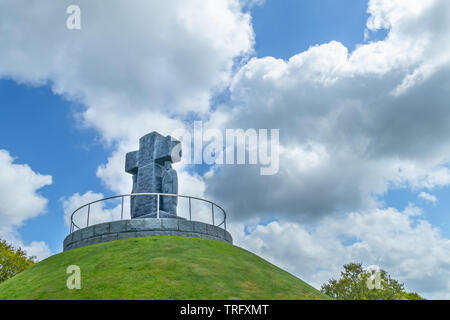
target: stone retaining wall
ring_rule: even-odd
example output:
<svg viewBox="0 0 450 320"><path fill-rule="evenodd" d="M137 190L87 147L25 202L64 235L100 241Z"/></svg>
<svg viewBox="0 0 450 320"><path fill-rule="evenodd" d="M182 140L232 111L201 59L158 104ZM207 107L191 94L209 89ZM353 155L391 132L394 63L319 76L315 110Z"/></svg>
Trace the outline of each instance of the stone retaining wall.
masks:
<svg viewBox="0 0 450 320"><path fill-rule="evenodd" d="M64 251L94 244L104 242L127 238L158 236L174 236L197 237L213 239L233 243L230 233L219 227L200 222L177 219L164 219L148 218L146 219L137 219L116 221L94 225L80 230L75 231L64 239Z"/></svg>

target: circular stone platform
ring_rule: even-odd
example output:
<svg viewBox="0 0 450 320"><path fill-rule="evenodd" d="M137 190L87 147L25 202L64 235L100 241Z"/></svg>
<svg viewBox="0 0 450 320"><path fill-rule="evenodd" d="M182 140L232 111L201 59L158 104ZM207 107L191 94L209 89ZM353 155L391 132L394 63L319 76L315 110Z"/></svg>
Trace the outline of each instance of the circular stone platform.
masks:
<svg viewBox="0 0 450 320"><path fill-rule="evenodd" d="M219 227L201 222L176 219L165 219L147 218L145 219L136 219L108 222L95 225L75 231L67 236L64 240L63 250L65 251L98 243L127 238L159 236L175 236L198 237L218 240L233 243L230 233Z"/></svg>

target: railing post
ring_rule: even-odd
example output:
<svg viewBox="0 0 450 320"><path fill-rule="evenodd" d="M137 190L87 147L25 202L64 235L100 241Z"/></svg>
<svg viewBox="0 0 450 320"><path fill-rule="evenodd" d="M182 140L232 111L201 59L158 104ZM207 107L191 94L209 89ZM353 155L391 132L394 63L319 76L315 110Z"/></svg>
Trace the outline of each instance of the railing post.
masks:
<svg viewBox="0 0 450 320"><path fill-rule="evenodd" d="M90 211L90 205L89 203L88 208L87 223L87 228L89 225Z"/></svg>
<svg viewBox="0 0 450 320"><path fill-rule="evenodd" d="M121 212L121 222L123 219L123 212L124 200L124 196L122 196Z"/></svg>
<svg viewBox="0 0 450 320"><path fill-rule="evenodd" d="M192 221L191 208L191 199L189 196L189 215L190 221Z"/></svg>
<svg viewBox="0 0 450 320"><path fill-rule="evenodd" d="M214 205L215 204L211 203L212 207L212 224L214 225L215 224L214 221Z"/></svg>
<svg viewBox="0 0 450 320"><path fill-rule="evenodd" d="M157 197L157 217L159 220L159 213L160 199L160 195L158 192Z"/></svg>

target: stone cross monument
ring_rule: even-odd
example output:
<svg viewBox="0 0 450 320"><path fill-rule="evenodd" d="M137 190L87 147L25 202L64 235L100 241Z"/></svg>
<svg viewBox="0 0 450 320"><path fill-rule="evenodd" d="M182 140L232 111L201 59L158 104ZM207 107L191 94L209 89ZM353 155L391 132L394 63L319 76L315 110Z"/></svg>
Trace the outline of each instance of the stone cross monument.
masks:
<svg viewBox="0 0 450 320"><path fill-rule="evenodd" d="M156 132L152 132L140 138L139 143L139 150L127 153L126 155L125 172L132 174L133 184L132 193L157 193L178 194L178 180L176 171L172 167L172 163L178 162L181 157L181 142L169 136L165 137ZM156 196L131 196L131 218L156 218L158 201ZM159 204L159 214L160 218L177 218L177 197L169 196L161 196Z"/></svg>
<svg viewBox="0 0 450 320"><path fill-rule="evenodd" d="M166 196L160 195L158 204L158 196L152 195L131 196L131 219L124 219L100 223L94 225L87 220L85 226L71 220L71 232L64 240L64 251L99 243L121 239L130 238L160 236L177 236L213 239L233 243L231 235L226 229L226 213L222 208L210 201L189 196L189 220L177 216L177 196L168 196L178 194L178 181L177 172L172 168L172 164L181 160L181 142L169 136L163 136L155 131L140 138L139 143L139 150L126 153L125 171L131 174L133 183L132 193L146 193L169 194ZM191 199L209 203L211 207L211 223L192 220ZM73 212L72 216L87 206L88 213L92 202L79 208ZM214 220L215 214L215 209L224 214L220 216L215 215L220 219ZM126 195L120 195L113 198L122 198L122 213L123 211L123 200ZM99 201L113 199L107 198Z"/></svg>

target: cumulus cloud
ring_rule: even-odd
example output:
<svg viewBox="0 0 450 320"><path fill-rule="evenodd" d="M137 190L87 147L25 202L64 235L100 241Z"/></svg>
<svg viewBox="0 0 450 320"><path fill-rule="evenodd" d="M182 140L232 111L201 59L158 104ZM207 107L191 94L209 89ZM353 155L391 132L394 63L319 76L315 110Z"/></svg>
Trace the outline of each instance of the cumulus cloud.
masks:
<svg viewBox="0 0 450 320"><path fill-rule="evenodd" d="M106 163L98 168L97 175L110 190L121 193L130 192L130 178L123 170L124 154L135 149L139 137L154 130L166 135L185 126L185 117L195 115L202 118L210 109L211 97L226 88L229 84L235 62L246 57L253 52L254 36L249 13L242 12L242 6L254 5L255 1L242 3L238 0L198 1L173 0L162 2L150 2L143 0L128 2L113 0L106 5L103 1L78 1L77 5L81 8L81 30L68 30L65 23L67 7L72 3L68 1L9 1L1 2L0 19L0 32L2 40L2 49L0 53L0 76L36 86L50 84L54 92L81 106L78 111L78 118L83 125L97 129L105 142L116 146ZM195 194L202 191L200 183L186 193ZM189 181L199 178L192 175Z"/></svg>
<svg viewBox="0 0 450 320"><path fill-rule="evenodd" d="M89 191L81 195L77 193L68 198L63 198L62 202L64 210L64 220L66 225L70 227L73 220L74 226L74 230L80 229L85 227L104 222L107 222L121 219L122 207L121 198L114 199L98 202L82 208L81 207L85 205L105 198L104 194ZM130 219L130 212L129 199L124 199L123 219ZM78 208L79 210L75 212Z"/></svg>
<svg viewBox="0 0 450 320"><path fill-rule="evenodd" d="M241 12L241 7L238 0L192 1L173 0L162 2L151 2L143 0L128 2L113 0L106 4L102 1L78 1L82 19L81 30L68 30L65 25L66 11L71 1L7 1L2 1L0 32L2 36L2 50L0 54L0 76L11 78L17 81L38 85L49 83L56 93L83 104L82 117L85 124L97 128L106 140L119 140L131 136L145 133L162 120L189 112L203 113L209 110L209 100L214 93L225 88L229 81L234 59L251 53L254 37L249 15Z"/></svg>
<svg viewBox="0 0 450 320"><path fill-rule="evenodd" d="M230 114L223 126L227 128L280 128L280 174L270 177L260 176L254 168L225 166L207 182L209 195L230 206L238 219L278 217L300 221L315 220L326 215L377 207L379 196L394 188L428 189L449 184L448 173L450 133L449 127L450 111L446 103L450 97L447 88L450 78L449 30L450 10L448 1L392 1L378 0L369 2L368 28L373 31L382 28L389 28L386 40L361 44L352 53L340 43L335 41L313 47L292 57L287 61L273 57L253 58L236 73L231 82L231 102L220 110L228 109Z"/></svg>
<svg viewBox="0 0 450 320"><path fill-rule="evenodd" d="M241 225L231 226L236 244L256 253L309 282L318 288L331 277L338 278L343 265L350 262L363 262L365 266L376 265L387 271L395 278L405 283L408 290L417 291L429 298L449 299L450 283L450 241L442 236L439 230L433 227L421 217L421 209L414 207L407 207L403 212L392 208L371 210L364 212L355 212L339 217L327 218L311 227L295 223L274 221L266 225L259 225L244 232Z"/></svg>
<svg viewBox="0 0 450 320"><path fill-rule="evenodd" d="M437 197L431 194L425 192L421 192L418 196L422 199L434 205L436 205L436 204L438 201Z"/></svg>
<svg viewBox="0 0 450 320"><path fill-rule="evenodd" d="M44 259L48 257L52 254L51 251L47 245L44 241L33 241L26 245L22 244L21 245L22 241L15 241L12 243L20 245L19 246L27 253L27 256L35 257L36 261L39 261Z"/></svg>
<svg viewBox="0 0 450 320"><path fill-rule="evenodd" d="M25 243L23 241L15 228L7 227L3 226L0 230L0 237L5 240L10 244L11 244L16 248L20 247L26 252L27 257L34 257L35 261L39 261L49 257L52 253L48 246L46 242L42 241L33 241Z"/></svg>
<svg viewBox="0 0 450 320"><path fill-rule="evenodd" d="M35 217L45 211L47 203L47 199L40 195L37 191L41 188L52 183L52 177L48 175L43 175L36 173L26 164L16 164L7 150L0 150L0 225L19 226L27 219Z"/></svg>
<svg viewBox="0 0 450 320"><path fill-rule="evenodd" d="M27 220L35 217L45 212L48 200L38 193L40 189L52 183L52 177L48 175L42 175L33 171L28 165L15 163L15 159L5 150L0 150L0 236L16 246L21 246L31 255L35 255L39 258L43 258L49 255L50 251L44 242L33 242L25 246L18 236L16 230L19 227Z"/></svg>
<svg viewBox="0 0 450 320"><path fill-rule="evenodd" d="M81 9L81 30L67 30L65 22L67 17L66 8L72 3L68 1L5 1L0 4L0 32L2 40L2 49L0 53L0 77L13 79L18 82L34 85L50 84L54 92L81 106L78 111L78 118L83 125L97 129L105 142L117 146L106 163L98 168L97 175L110 190L124 193L129 192L129 177L123 171L123 154L134 149L139 137L153 130L166 134L185 126L184 119L195 114L202 118L210 109L210 98L228 86L235 62L253 53L254 36L249 13L242 12L243 3L238 0L196 1L173 0L161 2L138 0L130 2L115 0L109 2L80 0L76 3Z"/></svg>
<svg viewBox="0 0 450 320"><path fill-rule="evenodd" d="M240 0L240 2L244 8L250 9L254 7L261 6L263 6L265 4L265 0Z"/></svg>

